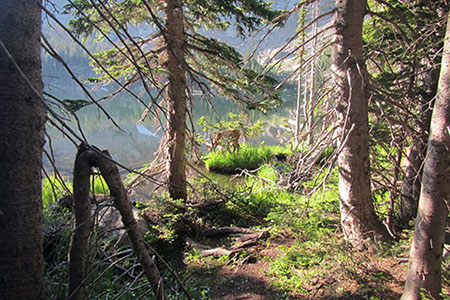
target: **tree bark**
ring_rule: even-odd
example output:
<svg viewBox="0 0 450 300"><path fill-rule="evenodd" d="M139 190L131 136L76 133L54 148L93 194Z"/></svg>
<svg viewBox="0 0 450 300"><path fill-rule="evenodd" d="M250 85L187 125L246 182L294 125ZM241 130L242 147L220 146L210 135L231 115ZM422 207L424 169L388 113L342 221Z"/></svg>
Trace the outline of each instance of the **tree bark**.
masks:
<svg viewBox="0 0 450 300"><path fill-rule="evenodd" d="M0 39L14 59L17 65L14 64L5 50L0 45L0 240L0 299L45 299L43 271L42 229L42 185L41 181L42 153L44 142L45 112L39 96L35 92L42 94L40 45L41 17L40 1L14 0L5 0L1 2L0 24ZM33 91L18 70L18 66L34 87Z"/></svg>
<svg viewBox="0 0 450 300"><path fill-rule="evenodd" d="M405 170L405 177L403 181L399 215L399 219L404 227L408 227L408 223L416 217L422 181L422 177L423 163L426 155L428 138L429 136L433 102L436 95L439 72L434 65L438 65L440 61L430 62L433 67L428 72L429 81L426 83L427 89L421 97L421 101L418 117L418 135L411 147L407 155L407 164Z"/></svg>
<svg viewBox="0 0 450 300"><path fill-rule="evenodd" d="M339 173L339 184L341 215L341 224L346 239L359 250L365 248L365 240L385 240L389 237L386 229L377 217L375 213L371 197L368 146L368 98L364 79L366 71L362 51L362 27L366 4L366 0L337 0L335 20L336 28L334 44L332 53L334 78L338 88L338 104L336 108L341 124L342 139L337 148L341 149L338 159Z"/></svg>
<svg viewBox="0 0 450 300"><path fill-rule="evenodd" d="M448 202L450 194L450 68L450 14L448 17L443 56L439 80L437 96L432 115L431 128L424 168L422 186L415 226L415 230L410 255L405 289L402 298L404 300L411 300L422 299L421 293L433 299L441 299L441 272L442 252L445 239L445 227L448 214Z"/></svg>
<svg viewBox="0 0 450 300"><path fill-rule="evenodd" d="M90 179L93 163L91 158L84 151L85 149L80 146L75 159L73 175L73 194L74 202L75 224L74 234L73 234L69 252L69 285L68 300L84 300L86 295L85 285L84 284L86 268L86 252L89 236L92 230L93 223L91 217L91 203L89 198L90 190Z"/></svg>
<svg viewBox="0 0 450 300"><path fill-rule="evenodd" d="M168 82L166 99L167 103L168 117L168 149L167 162L168 188L171 199L187 199L186 182L186 164L185 160L186 150L185 142L186 120L186 65L184 57L184 44L185 38L182 1L178 0L167 0L165 8L166 28L167 58L166 67L168 71Z"/></svg>
<svg viewBox="0 0 450 300"><path fill-rule="evenodd" d="M407 154L407 162L405 168L405 174L402 185L402 193L400 199L399 220L402 227L409 227L409 222L414 219L417 214L417 209L420 193L422 178L422 166L426 151L426 146L421 139L418 139L410 148Z"/></svg>
<svg viewBox="0 0 450 300"><path fill-rule="evenodd" d="M74 175L74 198L76 222L75 230L71 245L70 253L69 272L70 276L69 285L69 300L80 300L85 299L84 279L85 279L86 264L85 253L89 235L91 231L91 220L89 195L90 185L90 176L92 172L92 167L98 167L110 190L111 198L114 199L114 205L119 211L121 215L122 221L126 229L131 242L135 254L140 262L155 295L157 300L164 300L163 282L155 263L149 254L146 247L133 214L131 205L129 201L117 166L111 162L109 153L106 151L101 152L92 150L84 144L80 144L75 162Z"/></svg>
<svg viewBox="0 0 450 300"><path fill-rule="evenodd" d="M308 146L313 146L313 134L312 130L314 121L314 111L316 92L316 63L317 39L317 31L318 25L316 21L312 26L311 34L313 37L311 52L312 54L312 59L310 65L309 98L305 100L305 118L307 135L306 138L306 142ZM319 15L319 0L316 0L311 6L311 18L312 20L316 19Z"/></svg>

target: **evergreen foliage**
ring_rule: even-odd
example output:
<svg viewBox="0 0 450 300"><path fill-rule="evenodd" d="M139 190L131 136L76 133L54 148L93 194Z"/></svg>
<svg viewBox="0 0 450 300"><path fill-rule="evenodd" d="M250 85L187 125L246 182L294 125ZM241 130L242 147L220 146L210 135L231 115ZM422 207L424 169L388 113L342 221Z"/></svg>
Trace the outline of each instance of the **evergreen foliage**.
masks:
<svg viewBox="0 0 450 300"><path fill-rule="evenodd" d="M246 108L266 111L279 105L281 100L279 93L273 91L277 81L269 75L261 76L247 66L242 55L234 48L216 39L202 35L198 29L223 30L233 28L242 36L271 21L281 12L273 10L267 2L258 0L232 1L196 1L184 1L184 27L186 31L185 54L189 77L194 86L207 94L211 93L210 87L214 87L224 96L236 101ZM104 3L100 1L74 0L65 6L66 12L73 14L75 18L68 23L76 34L86 36L95 34L100 41L112 43L116 41L122 44L118 46L113 46L109 49L95 54L95 60L91 63L99 76L91 78L91 82L109 82L112 76L128 84L145 81L144 85L158 89L164 86L162 78L166 72L163 62L162 54L165 48L165 31L163 21L159 16L164 2L154 1L125 1ZM134 29L147 34L134 40L131 33Z"/></svg>

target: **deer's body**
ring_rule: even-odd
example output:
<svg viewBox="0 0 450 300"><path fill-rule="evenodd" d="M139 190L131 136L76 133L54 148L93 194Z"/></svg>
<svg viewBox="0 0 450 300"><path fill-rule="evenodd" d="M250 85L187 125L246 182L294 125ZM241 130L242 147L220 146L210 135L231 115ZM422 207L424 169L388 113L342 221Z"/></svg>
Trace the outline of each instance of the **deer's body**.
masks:
<svg viewBox="0 0 450 300"><path fill-rule="evenodd" d="M211 146L209 147L211 151L215 151L218 146L219 146L223 149L227 150L231 150L231 152L239 152L240 145L239 144L239 139L241 135L241 134L240 130L236 129L231 129L229 130L219 131L211 141Z"/></svg>

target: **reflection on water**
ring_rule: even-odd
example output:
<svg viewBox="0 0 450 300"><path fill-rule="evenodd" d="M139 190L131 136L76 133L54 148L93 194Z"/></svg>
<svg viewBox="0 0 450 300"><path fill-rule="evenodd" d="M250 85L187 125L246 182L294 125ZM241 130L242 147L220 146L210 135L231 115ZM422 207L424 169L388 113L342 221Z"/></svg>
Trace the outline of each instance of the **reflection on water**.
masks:
<svg viewBox="0 0 450 300"><path fill-rule="evenodd" d="M153 153L157 150L160 137L154 133L151 136L139 133L134 122L127 124L120 124L122 131L114 127L98 126L102 128L98 130L90 130L86 136L89 143L96 146L100 149L109 151L113 159L130 168L134 168L141 167L143 164L148 163L153 159ZM51 143L55 154L57 166L60 172L65 176L71 176L76 150L75 145L61 135L50 128ZM50 165L46 159L43 166L49 169Z"/></svg>
<svg viewBox="0 0 450 300"><path fill-rule="evenodd" d="M156 133L149 130L141 123L137 124L136 123L136 128L139 134L148 136L152 137L156 137Z"/></svg>
<svg viewBox="0 0 450 300"><path fill-rule="evenodd" d="M96 146L100 149L109 151L114 160L130 168L138 168L154 159L154 153L158 148L159 141L162 135L161 124L165 120L160 120L155 117L151 118L140 124L136 124L145 108L143 104L126 94L117 96L113 99L102 102L102 106L120 127L120 129L113 125L110 119L97 107L93 105L83 108L77 112L81 127L89 143ZM52 145L57 167L62 174L67 177L71 176L77 147L53 127L47 125L47 131L52 141L46 144L47 150ZM211 122L216 122L227 116L229 112L238 114L242 111L238 106L225 99L215 99L215 112L203 101L195 101L194 118L192 122L195 126L199 117L204 116ZM65 86L64 88L51 89L47 88L47 91L61 99L85 99L82 92L72 87ZM266 136L261 138L268 144L274 144L280 142ZM44 167L52 173L52 167L44 156ZM252 112L252 119L256 120L264 116ZM106 95L107 91L96 91L98 97ZM76 131L77 125L72 117L71 127ZM279 111L276 115L287 114ZM143 99L144 103L148 103L148 99Z"/></svg>
<svg viewBox="0 0 450 300"><path fill-rule="evenodd" d="M88 143L94 145L100 149L109 151L113 159L130 168L136 168L148 163L153 159L154 153L157 149L161 136L154 124L150 124L151 120L142 124L136 125L136 121L140 118L142 113L145 109L143 105L136 100L126 95L120 96L119 96L101 103L102 107L106 110L112 119L118 124L120 128L115 127L112 122L99 108L93 105L80 109L77 114L83 133L86 136ZM52 145L58 169L65 176L70 177L72 172L76 151L76 146L52 126L47 126L47 131L51 139L46 145L47 150ZM51 93L60 98L79 99L83 99L83 94L75 88L63 91L62 93L60 89L54 89ZM51 172L51 166L48 160L44 157L44 167ZM74 131L78 132L76 123L72 116L70 124ZM108 91L101 91L97 94L97 98L102 96Z"/></svg>

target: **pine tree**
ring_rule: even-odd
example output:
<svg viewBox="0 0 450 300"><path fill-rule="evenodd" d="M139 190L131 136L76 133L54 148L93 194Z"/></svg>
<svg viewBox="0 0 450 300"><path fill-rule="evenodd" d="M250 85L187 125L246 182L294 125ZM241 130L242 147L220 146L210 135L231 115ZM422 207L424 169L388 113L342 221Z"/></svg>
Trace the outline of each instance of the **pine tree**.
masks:
<svg viewBox="0 0 450 300"><path fill-rule="evenodd" d="M2 12L0 16L0 137L0 259L0 299L25 299L35 300L45 299L43 267L42 230L42 184L41 180L42 154L44 142L45 112L39 93L42 93L41 62L40 50L41 16L40 1L6 0L2 2Z"/></svg>
<svg viewBox="0 0 450 300"><path fill-rule="evenodd" d="M95 60L94 67L102 75L95 80L109 82L114 77L119 78L124 87L139 83L152 99L151 108L165 112L168 121L166 133L163 141L166 152L163 159L166 163L165 171L169 193L172 199L186 199L185 151L187 125L186 124L187 104L192 102L192 89L199 89L208 97L216 92L242 105L246 109L257 109L265 111L280 103L280 95L272 90L276 82L271 76L261 76L245 66L243 57L235 48L213 38L207 37L199 33L201 29L228 30L233 26L240 35L244 35L266 22L274 19L278 12L271 9L269 4L260 0L243 0L211 1L193 0L189 1L171 0L164 1L132 0L117 2L108 2L89 0L72 1L66 8L78 18L71 22L73 30L79 34L93 34L102 35L106 39L113 35L121 45L97 54ZM128 28L135 25L140 26L141 30L149 33L136 39L130 35Z"/></svg>
<svg viewBox="0 0 450 300"><path fill-rule="evenodd" d="M423 175L423 179L415 227L414 238L412 243L405 289L401 299L406 300L415 300L422 299L422 295L435 299L441 299L441 272L442 253L445 240L445 229L448 216L448 210L450 191L450 187L448 183L450 179L450 61L450 15L447 19L447 26L436 101L433 111L431 125L431 131L429 139Z"/></svg>
<svg viewBox="0 0 450 300"><path fill-rule="evenodd" d="M436 95L442 44L444 33L443 26L437 26L441 21L446 5L444 1L434 1L427 3L423 1L415 1L403 2L386 0L388 1L369 1L369 18L364 30L365 46L365 54L368 58L369 70L371 74L371 83L373 123L372 131L378 145L383 145L387 149L394 145L397 149L397 160L395 170L401 176L400 161L404 160L404 174L401 191L391 193L391 198L400 195L398 218L402 226L408 226L409 221L415 219L420 192L422 172L430 126L431 115L434 99ZM380 170L384 177L391 170ZM398 182L396 178L390 182ZM391 189L396 190L394 184Z"/></svg>
<svg viewBox="0 0 450 300"><path fill-rule="evenodd" d="M388 239L388 232L376 215L371 197L369 164L368 141L369 136L368 127L368 95L366 86L367 74L362 49L362 26L365 13L366 1L344 1L338 0L336 4L336 15L335 19L336 31L334 36L333 55L333 74L338 91L338 103L336 108L341 126L340 152L338 156L339 176L339 189L341 206L341 224L346 238L357 248L362 249L366 247L365 243L366 239L375 240Z"/></svg>

